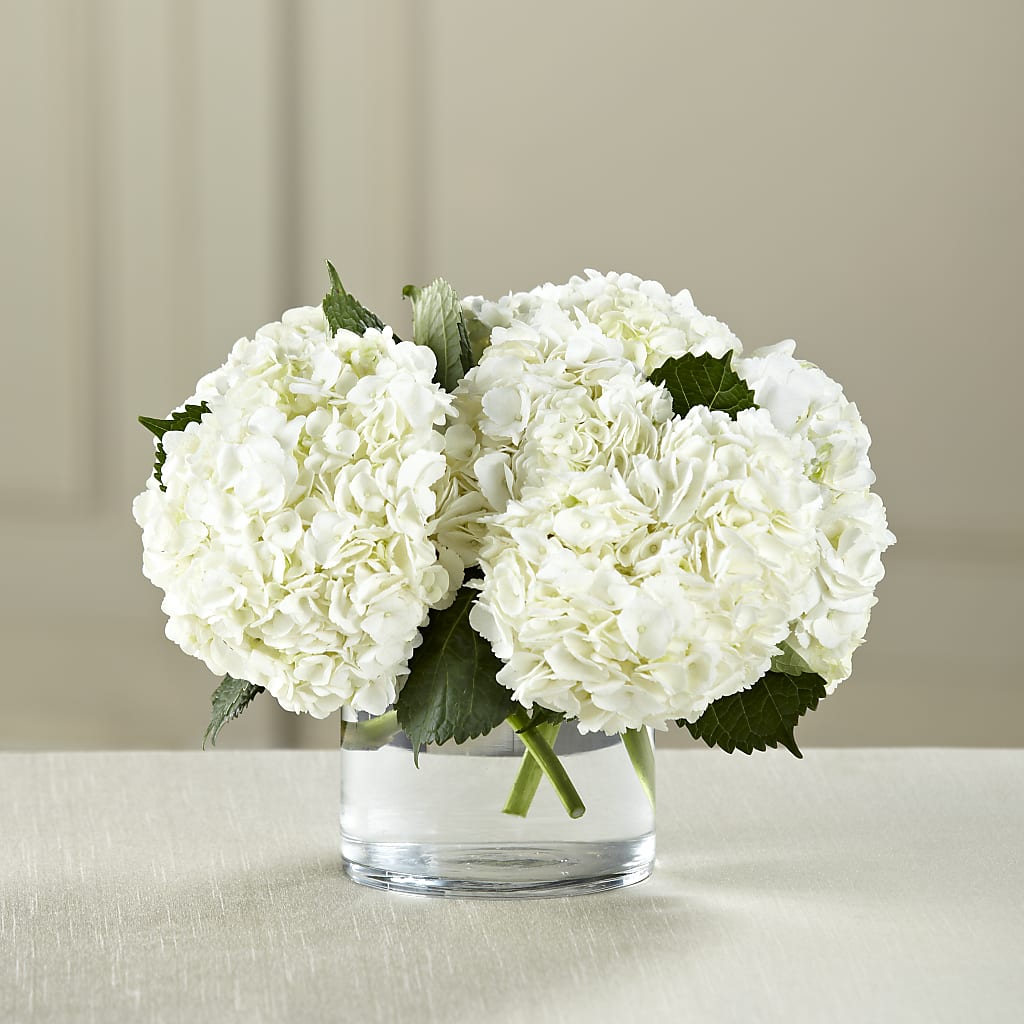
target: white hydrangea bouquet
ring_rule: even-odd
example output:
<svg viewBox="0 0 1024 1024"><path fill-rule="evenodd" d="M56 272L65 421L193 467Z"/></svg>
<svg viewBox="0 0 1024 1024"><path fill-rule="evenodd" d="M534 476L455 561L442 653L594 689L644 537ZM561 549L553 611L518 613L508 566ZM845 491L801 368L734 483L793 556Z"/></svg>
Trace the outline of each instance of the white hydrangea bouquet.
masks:
<svg viewBox="0 0 1024 1024"><path fill-rule="evenodd" d="M893 541L868 461L869 435L855 406L820 368L796 358L791 340L747 354L727 326L697 309L689 295L631 275L594 273L493 301L459 298L445 281L404 291L412 301L412 341L403 341L346 291L329 263L332 287L321 307L298 308L236 343L224 365L201 379L193 396L165 420L139 418L156 436L156 469L132 508L143 533L145 575L163 591L168 637L225 679L215 692L208 739L265 690L286 709L320 718L340 709L348 719L363 711L405 732L413 746L467 741L510 721L528 748L526 767L546 773L575 817L583 807L551 748L560 724L621 736L643 782L653 770L647 729L677 723L710 745L747 752L781 744L799 756L793 733L797 720L850 675L852 654L864 639L885 550ZM505 809L525 814L531 797L527 794Z"/></svg>

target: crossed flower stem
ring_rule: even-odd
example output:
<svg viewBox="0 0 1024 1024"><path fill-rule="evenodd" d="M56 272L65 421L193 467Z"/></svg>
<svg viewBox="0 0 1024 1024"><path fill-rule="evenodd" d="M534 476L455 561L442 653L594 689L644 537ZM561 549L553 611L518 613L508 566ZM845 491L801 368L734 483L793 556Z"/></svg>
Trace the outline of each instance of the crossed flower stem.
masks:
<svg viewBox="0 0 1024 1024"><path fill-rule="evenodd" d="M536 793L542 774L547 776L570 817L579 819L585 812L585 805L553 748L562 723L558 722L534 723L524 708L514 712L506 720L517 733L526 748L520 768L504 809L504 813L525 817Z"/></svg>
<svg viewBox="0 0 1024 1024"><path fill-rule="evenodd" d="M581 817L586 809L581 797L554 749L563 722L534 721L525 709L519 708L505 720L515 731L526 748L519 769L503 811L508 814L526 818L543 777L547 777L570 817L574 819ZM385 746L400 729L396 711L392 710L382 715L360 722L357 728L348 728L350 723L342 722L342 742L347 749L370 750ZM655 799L655 767L654 754L647 728L640 728L623 731L621 738L642 787L653 808Z"/></svg>
<svg viewBox="0 0 1024 1024"><path fill-rule="evenodd" d="M517 710L506 720L516 731L526 748L518 773L503 811L507 814L526 817L538 788L542 774L547 776L570 817L577 818L584 814L585 807L579 794L553 749L562 723L558 722L533 722L525 710ZM653 808L655 801L655 765L653 748L647 728L626 730L620 737L644 791Z"/></svg>

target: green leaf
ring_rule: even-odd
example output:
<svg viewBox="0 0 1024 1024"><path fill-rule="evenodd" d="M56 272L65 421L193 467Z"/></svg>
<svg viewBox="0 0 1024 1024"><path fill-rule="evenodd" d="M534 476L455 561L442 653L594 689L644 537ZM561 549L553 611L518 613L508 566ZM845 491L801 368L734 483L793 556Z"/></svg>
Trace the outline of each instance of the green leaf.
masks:
<svg viewBox="0 0 1024 1024"><path fill-rule="evenodd" d="M461 306L460 302L458 313L458 323L460 359L462 376L477 363Z"/></svg>
<svg viewBox="0 0 1024 1024"><path fill-rule="evenodd" d="M204 749L208 740L214 747L221 728L229 721L238 717L258 694L264 692L264 687L253 685L244 680L227 675L214 692L211 699L212 709L211 719L204 735L203 744Z"/></svg>
<svg viewBox="0 0 1024 1024"><path fill-rule="evenodd" d="M717 746L728 752L738 749L744 753L782 745L797 757L802 757L794 737L794 729L799 719L806 711L814 709L825 695L826 684L822 678L812 673L792 675L769 671L750 689L713 701L696 722L678 721L678 725L685 726L695 739L701 739L709 746Z"/></svg>
<svg viewBox="0 0 1024 1024"><path fill-rule="evenodd" d="M200 421L203 414L209 413L210 409L205 401L197 405L186 405L183 410L172 412L169 418L164 420L143 416L138 417L139 422L157 437L156 454L154 466L154 475L161 489L165 491L166 487L162 480L162 471L167 458L162 440L165 434L172 431L183 431L188 424Z"/></svg>
<svg viewBox="0 0 1024 1024"><path fill-rule="evenodd" d="M209 413L210 409L205 401L197 405L187 405L181 410L172 412L168 419L163 420L142 416L138 417L139 422L153 433L160 440L167 432L184 430L189 423L198 422L203 414Z"/></svg>
<svg viewBox="0 0 1024 1024"><path fill-rule="evenodd" d="M477 592L462 586L451 608L431 613L428 624L423 630L423 641L411 658L409 675L396 701L399 723L411 741L417 760L419 751L426 743L443 743L451 738L457 743L485 734L502 722L518 707L509 690L497 682L495 678L503 663L493 653L487 641L478 635L469 624L469 613Z"/></svg>
<svg viewBox="0 0 1024 1024"><path fill-rule="evenodd" d="M786 644L781 644L781 653L772 659L771 668L773 672L780 673L791 676L798 676L812 671L803 658Z"/></svg>
<svg viewBox="0 0 1024 1024"><path fill-rule="evenodd" d="M698 356L687 354L668 360L650 374L650 381L664 385L672 397L674 414L683 417L695 406L704 406L713 411L723 411L735 419L738 412L755 406L754 395L743 380L731 369L731 355L716 358L706 354Z"/></svg>
<svg viewBox="0 0 1024 1024"><path fill-rule="evenodd" d="M328 260L327 265L332 288L323 301L323 309L332 333L345 329L362 336L369 327L380 330L385 326L379 317L365 308L362 304L346 291L334 266Z"/></svg>
<svg viewBox="0 0 1024 1024"><path fill-rule="evenodd" d="M434 352L437 362L435 381L447 391L453 391L464 374L473 363L469 336L467 331L459 298L452 286L439 277L431 284L421 289L410 285L403 288L403 296L410 298L413 305L413 339L417 344L426 345Z"/></svg>
<svg viewBox="0 0 1024 1024"><path fill-rule="evenodd" d="M463 310L463 319L466 327L469 345L465 366L466 371L478 364L483 352L490 344L491 328L471 314Z"/></svg>

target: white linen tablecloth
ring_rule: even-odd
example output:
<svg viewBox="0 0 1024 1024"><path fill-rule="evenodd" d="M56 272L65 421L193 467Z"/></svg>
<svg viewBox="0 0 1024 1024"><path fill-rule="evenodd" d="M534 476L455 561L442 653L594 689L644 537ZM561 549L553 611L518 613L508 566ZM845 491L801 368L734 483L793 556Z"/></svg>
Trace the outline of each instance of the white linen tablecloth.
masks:
<svg viewBox="0 0 1024 1024"><path fill-rule="evenodd" d="M659 752L658 863L651 880L613 893L551 900L473 901L397 896L357 887L343 877L338 854L338 754L330 752L0 754L0 1022L454 1021L469 1022L821 1021L978 1022L1024 1020L1024 750L808 750L802 762L778 751L749 757L705 750Z"/></svg>

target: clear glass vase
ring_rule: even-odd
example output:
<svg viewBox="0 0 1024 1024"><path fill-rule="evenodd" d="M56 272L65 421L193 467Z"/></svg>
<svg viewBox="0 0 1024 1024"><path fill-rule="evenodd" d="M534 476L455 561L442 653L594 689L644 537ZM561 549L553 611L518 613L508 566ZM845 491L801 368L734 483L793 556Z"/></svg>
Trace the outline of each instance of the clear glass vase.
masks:
<svg viewBox="0 0 1024 1024"><path fill-rule="evenodd" d="M342 725L341 762L341 839L344 868L349 877L364 885L408 893L499 898L567 895L600 891L639 882L652 872L655 848L652 776L648 795L619 736L581 735L572 723L561 726L553 749L586 806L585 814L571 818L547 777L535 777L536 793L524 800L522 787L525 746L507 722L485 736L460 744L429 745L420 752L416 767L411 744L391 714ZM527 812L507 813L506 806Z"/></svg>

